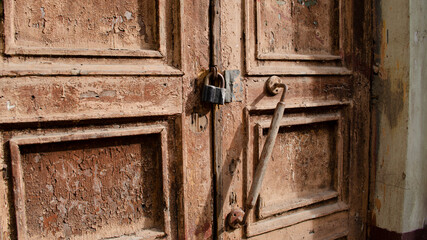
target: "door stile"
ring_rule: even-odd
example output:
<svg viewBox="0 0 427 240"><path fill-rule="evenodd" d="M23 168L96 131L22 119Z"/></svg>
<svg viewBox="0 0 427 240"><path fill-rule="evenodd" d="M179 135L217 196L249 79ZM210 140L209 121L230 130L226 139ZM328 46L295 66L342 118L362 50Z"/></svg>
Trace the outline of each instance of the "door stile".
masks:
<svg viewBox="0 0 427 240"><path fill-rule="evenodd" d="M221 234L218 232L224 229L222 217L223 215L222 201L223 203L222 188L222 154L223 150L222 145L222 114L221 105L212 104L212 143L213 157L212 161L213 177L213 206L214 212L212 236L213 239L222 239ZM220 0L210 0L209 13L210 25L209 23L210 31L209 41L210 47L210 71L214 73L214 78L216 78L217 73L221 73L221 11Z"/></svg>

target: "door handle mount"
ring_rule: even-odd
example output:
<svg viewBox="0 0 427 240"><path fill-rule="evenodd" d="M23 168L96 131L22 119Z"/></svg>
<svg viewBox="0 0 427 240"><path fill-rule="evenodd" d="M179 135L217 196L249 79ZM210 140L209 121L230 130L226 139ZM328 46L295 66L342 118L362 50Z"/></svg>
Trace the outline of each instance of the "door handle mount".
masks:
<svg viewBox="0 0 427 240"><path fill-rule="evenodd" d="M286 84L282 83L282 81L280 77L276 76L272 76L266 81L265 85L265 89L268 94L273 95L277 95L280 91L281 88L284 88L284 91L282 95L283 97L285 93L286 95L287 88Z"/></svg>
<svg viewBox="0 0 427 240"><path fill-rule="evenodd" d="M228 223L227 221L228 226L234 229L238 228L247 224L248 217L253 210L259 195L266 170L268 166L279 129L281 120L283 116L285 108L285 98L288 88L286 84L282 82L280 78L276 76L271 76L266 82L265 89L269 94L274 95L278 94L281 88L283 88L282 96L276 107L266 140L263 147L259 161L254 176L246 204L246 212L239 208L234 209L227 215Z"/></svg>

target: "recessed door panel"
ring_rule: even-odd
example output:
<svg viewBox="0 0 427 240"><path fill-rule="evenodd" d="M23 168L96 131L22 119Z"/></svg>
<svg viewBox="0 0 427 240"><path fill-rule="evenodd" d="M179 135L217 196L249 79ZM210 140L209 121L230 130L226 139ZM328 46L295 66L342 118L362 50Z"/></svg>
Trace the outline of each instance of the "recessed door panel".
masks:
<svg viewBox="0 0 427 240"><path fill-rule="evenodd" d="M256 1L256 15L257 29L258 51L258 58L262 59L277 58L281 57L287 60L304 60L305 55L316 57L332 58L333 54L339 59L339 1L295 0L279 1L271 0L269 1Z"/></svg>
<svg viewBox="0 0 427 240"><path fill-rule="evenodd" d="M148 235L160 238L170 238L170 193L168 163L168 152L166 128L161 126L154 126L117 130L87 131L68 134L52 134L14 137L10 141L13 170L16 185L14 189L19 239L58 239L113 238L123 236L143 237Z"/></svg>
<svg viewBox="0 0 427 240"><path fill-rule="evenodd" d="M66 49L71 51L89 49L102 51L119 50L158 50L159 42L159 32L157 6L158 1L134 0L119 5L120 1L102 1L63 1L59 2L54 0L34 1L10 1L13 27L14 31L14 43L17 47L30 48Z"/></svg>
<svg viewBox="0 0 427 240"><path fill-rule="evenodd" d="M265 218L277 214L305 207L320 202L338 197L338 185L343 180L338 178L340 172L338 166L342 166L342 159L338 159L338 151L342 151L342 141L340 138L341 134L337 135L337 120L330 122L315 122L310 124L298 125L288 125L281 127L273 150L272 159L268 167L260 195L259 218ZM257 125L259 137L257 139L260 144L258 149L262 149L267 130L265 123L261 123ZM301 118L299 119L294 119L295 123L307 121L308 119ZM283 124L292 124L292 120L289 120ZM318 116L318 120L322 120L322 116Z"/></svg>
<svg viewBox="0 0 427 240"><path fill-rule="evenodd" d="M268 167L265 174L255 213L250 219L246 229L246 235L252 237L275 231L283 231L279 229L299 229L298 224L305 221L316 221L332 214L346 215L348 208L345 199L344 163L346 159L342 153L346 150L343 138L347 133L342 123L344 117L341 111L326 112L286 113L280 123L279 131ZM259 116L253 111L249 118L249 128L254 130L248 137L249 142L248 151L248 178L247 186L251 186L253 177L266 136L270 127L271 118L268 114ZM342 230L331 230L330 234L341 234Z"/></svg>

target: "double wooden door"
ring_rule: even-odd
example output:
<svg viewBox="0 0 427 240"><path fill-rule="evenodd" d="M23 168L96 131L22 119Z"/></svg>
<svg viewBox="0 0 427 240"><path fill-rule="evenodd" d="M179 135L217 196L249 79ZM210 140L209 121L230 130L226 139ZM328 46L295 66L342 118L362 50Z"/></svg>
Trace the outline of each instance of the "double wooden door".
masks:
<svg viewBox="0 0 427 240"><path fill-rule="evenodd" d="M257 0L219 1L216 54L219 72L226 76L229 102L221 106L201 102L201 92L210 64L210 40L209 1L179 0L36 0L2 0L1 30L2 36L0 66L0 167L0 239L221 239L364 239L366 230L369 170L369 100L370 52L370 1L318 0ZM249 215L247 225L234 229L227 224L227 215L234 209L246 210L245 202L279 96L269 96L265 90L265 83L271 76L277 76L290 87L286 99L286 108L255 210Z"/></svg>

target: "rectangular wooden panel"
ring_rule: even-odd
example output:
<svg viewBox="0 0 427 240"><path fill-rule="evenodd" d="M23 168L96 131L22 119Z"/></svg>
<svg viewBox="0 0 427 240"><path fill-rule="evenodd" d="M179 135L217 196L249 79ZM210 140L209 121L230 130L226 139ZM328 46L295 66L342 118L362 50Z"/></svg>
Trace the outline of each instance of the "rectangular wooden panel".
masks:
<svg viewBox="0 0 427 240"><path fill-rule="evenodd" d="M302 221L293 225L292 227L286 227L273 231L260 231L253 235L254 236L249 238L255 240L274 239L281 239L304 240L308 239L313 240L338 240L345 239L348 234L348 212L344 211L340 211L340 207L336 206L330 206L330 208L336 207L337 212L309 220ZM262 224L258 225L260 226L248 227L248 231L260 230L264 230ZM312 211L314 212L304 213L313 216L320 215L321 211ZM274 224L274 223L266 221L264 224ZM286 216L281 220L286 221Z"/></svg>
<svg viewBox="0 0 427 240"><path fill-rule="evenodd" d="M306 76L304 77L281 77L282 81L286 83L290 90L286 94L286 108L306 108L337 105L348 105L352 96L351 89L351 79L346 77L336 76ZM248 83L252 86L247 89L248 107L249 111L274 109L282 94L278 94L275 96L270 96L265 91L265 78L258 77L248 80Z"/></svg>
<svg viewBox="0 0 427 240"><path fill-rule="evenodd" d="M6 40L6 53L10 54L63 55L83 55L153 57L162 57L164 53L165 34L164 25L165 17L163 0L129 0L124 2L116 0L112 1L99 0L95 1L68 0L64 1L46 0L28 1L18 0L6 0L5 32Z"/></svg>
<svg viewBox="0 0 427 240"><path fill-rule="evenodd" d="M342 181L340 177L342 173L342 145L340 119L340 114L324 114L307 117L297 117L286 119L282 121L273 151L270 163L267 170L260 195L259 217L263 218L323 201L338 197ZM258 149L262 149L266 136L268 132L269 122L262 122L257 125L258 131Z"/></svg>
<svg viewBox="0 0 427 240"><path fill-rule="evenodd" d="M22 78L0 78L0 94L3 98L4 110L0 116L0 123L11 122L45 121L66 120L78 120L98 118L130 117L143 116L174 115L182 110L181 78L155 77L69 77L24 77Z"/></svg>
<svg viewBox="0 0 427 240"><path fill-rule="evenodd" d="M343 197L344 171L343 167L344 161L343 153L344 149L343 136L345 129L342 122L343 114L342 110L314 111L301 112L292 111L286 114L280 123L280 127L270 162L267 168L255 213L249 217L249 223L246 229L246 235L250 237L274 231L288 231L286 229L295 229L299 223L318 219L336 213L348 211L348 207ZM248 160L248 186L249 186L271 123L271 115L258 115L262 110L255 109L249 116L248 122L254 132L249 135L249 150L248 154L254 158ZM343 234L342 230L333 234Z"/></svg>
<svg viewBox="0 0 427 240"><path fill-rule="evenodd" d="M167 143L165 126L153 126L115 130L105 130L23 137L14 137L10 141L15 188L16 212L19 239L84 239L115 238L122 239L129 238L144 239L148 237L170 238L169 191L167 165Z"/></svg>
<svg viewBox="0 0 427 240"><path fill-rule="evenodd" d="M265 1L251 0L245 0L245 48L246 70L249 75L259 76L270 75L350 75L351 71L344 66L344 48L349 46L348 35L344 30L346 22L343 18L343 13L348 7L339 0L320 1L316 0L269 0Z"/></svg>
<svg viewBox="0 0 427 240"><path fill-rule="evenodd" d="M55 75L79 76L84 75L114 75L118 76L131 75L182 75L182 36L181 27L182 7L178 1L170 0L148 0L110 1L101 0L86 2L78 0L74 1L39 0L35 1L11 0L4 0L4 35L5 41L4 52L7 59L0 69L0 76ZM19 55L26 55L25 59Z"/></svg>
<svg viewBox="0 0 427 240"><path fill-rule="evenodd" d="M267 1L257 1L256 10L258 53L258 58L265 59L303 60L333 60L340 59L339 52L339 0L318 1L316 0L287 0L283 1L269 0Z"/></svg>

